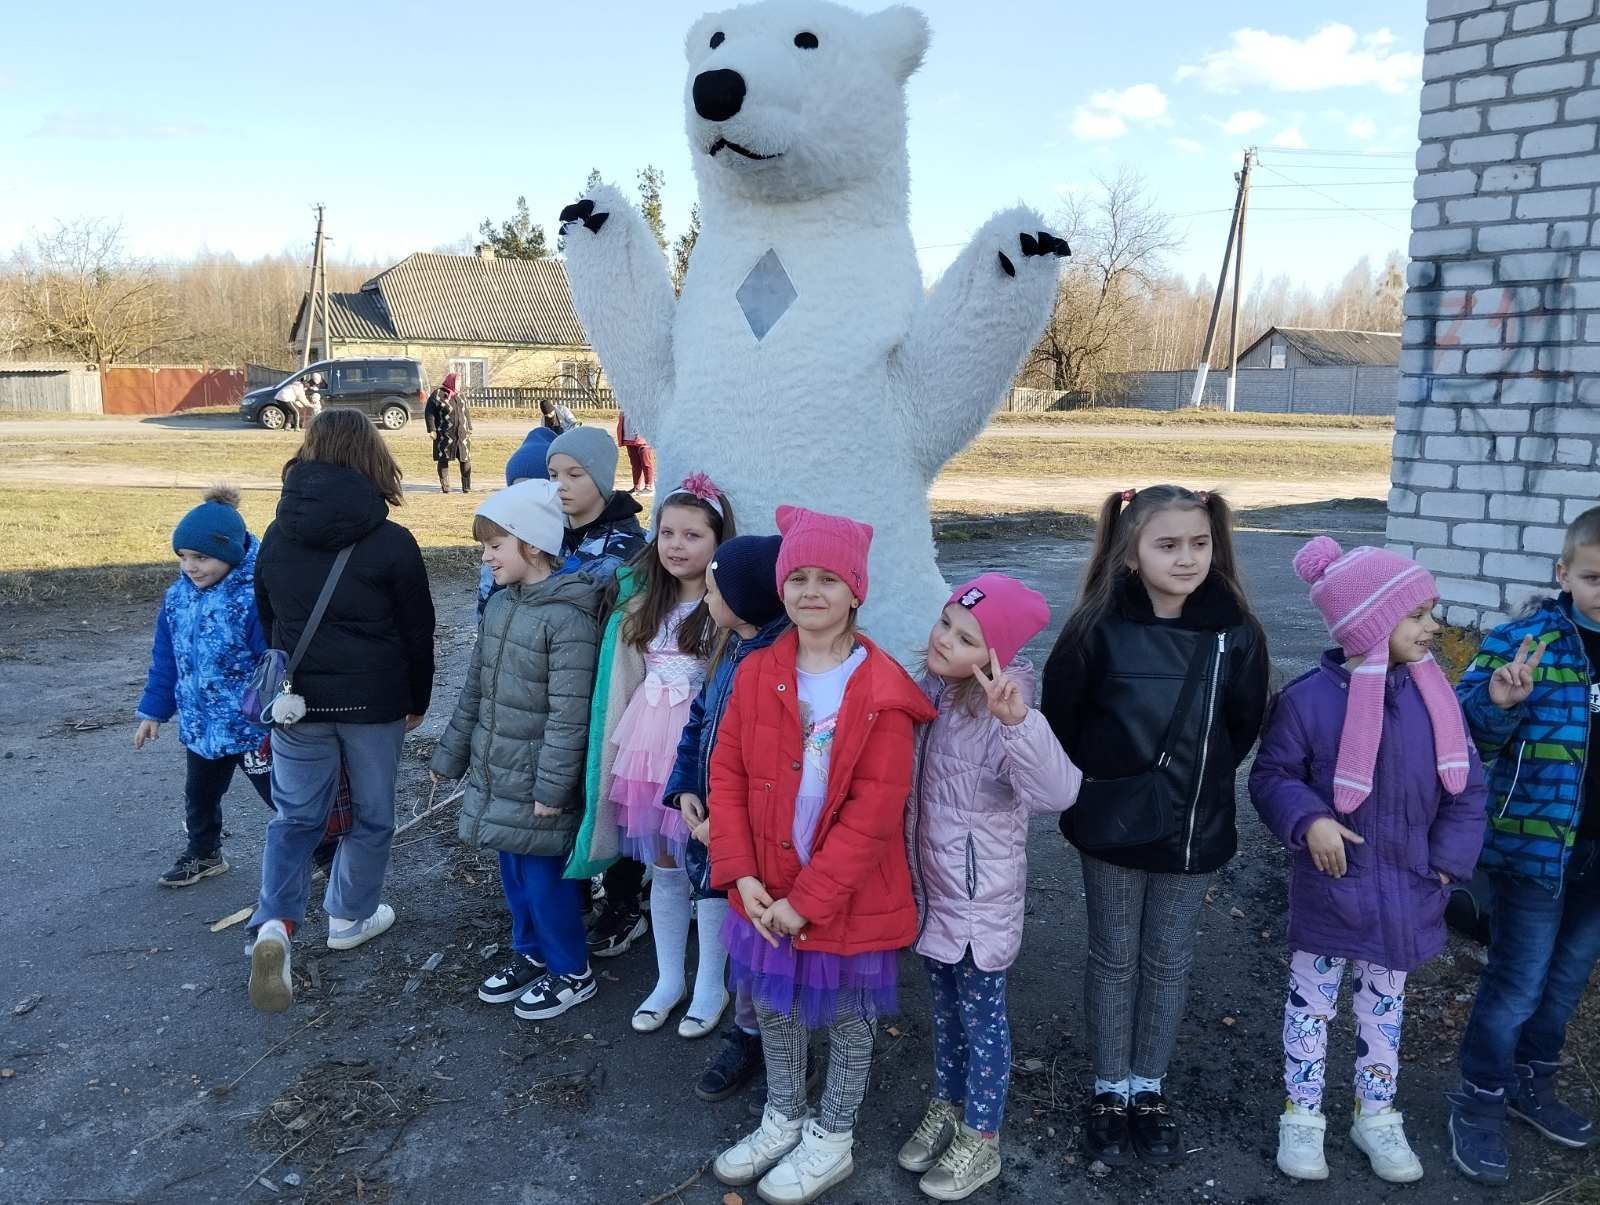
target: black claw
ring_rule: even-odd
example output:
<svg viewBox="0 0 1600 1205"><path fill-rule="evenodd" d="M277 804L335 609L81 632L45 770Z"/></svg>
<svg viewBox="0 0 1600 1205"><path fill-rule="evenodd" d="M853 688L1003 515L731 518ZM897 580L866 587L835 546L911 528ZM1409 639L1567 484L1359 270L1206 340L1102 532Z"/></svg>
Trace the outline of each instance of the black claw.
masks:
<svg viewBox="0 0 1600 1205"><path fill-rule="evenodd" d="M1055 254L1059 257L1067 257L1071 255L1071 250L1066 240L1058 238L1055 241Z"/></svg>
<svg viewBox="0 0 1600 1205"><path fill-rule="evenodd" d="M1005 273L1010 277L1015 277L1016 273L1015 268L1011 260L1001 251L998 255L1000 266Z"/></svg>
<svg viewBox="0 0 1600 1205"><path fill-rule="evenodd" d="M1031 235L1025 232L1020 235L1020 244L1022 253L1024 257L1038 256L1042 253L1039 242Z"/></svg>
<svg viewBox="0 0 1600 1205"><path fill-rule="evenodd" d="M564 207L559 216L559 220L563 223L587 219L594 211L594 202L587 197L577 202Z"/></svg>
<svg viewBox="0 0 1600 1205"><path fill-rule="evenodd" d="M589 215L583 219L584 226L593 233L598 233L609 216L608 212L599 212Z"/></svg>

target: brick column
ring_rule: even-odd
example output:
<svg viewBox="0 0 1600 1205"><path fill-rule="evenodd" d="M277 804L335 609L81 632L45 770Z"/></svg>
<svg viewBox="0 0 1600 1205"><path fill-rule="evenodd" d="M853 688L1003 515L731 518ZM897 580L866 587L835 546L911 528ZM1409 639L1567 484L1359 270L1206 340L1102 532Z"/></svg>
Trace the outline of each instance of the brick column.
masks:
<svg viewBox="0 0 1600 1205"><path fill-rule="evenodd" d="M1494 623L1551 580L1551 563L1566 522L1600 500L1600 220L1596 220L1600 170L1600 27L1595 0L1429 0L1416 179L1387 539L1436 573L1448 621L1472 626Z"/></svg>

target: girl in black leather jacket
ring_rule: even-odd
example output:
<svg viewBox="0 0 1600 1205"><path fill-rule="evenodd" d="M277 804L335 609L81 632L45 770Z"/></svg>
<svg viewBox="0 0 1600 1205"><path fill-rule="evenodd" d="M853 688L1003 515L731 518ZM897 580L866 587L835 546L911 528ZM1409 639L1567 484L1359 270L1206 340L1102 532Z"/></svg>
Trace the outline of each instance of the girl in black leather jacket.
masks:
<svg viewBox="0 0 1600 1205"><path fill-rule="evenodd" d="M1267 696L1268 662L1264 634L1248 607L1235 569L1229 508L1221 497L1168 484L1112 494L1102 507L1094 552L1085 574L1081 600L1057 641L1044 670L1041 710L1085 779L1076 807L1062 816L1062 831L1081 853L1088 915L1087 1022L1096 1083L1085 1136L1090 1156L1112 1166L1140 1157L1162 1163L1183 1157L1182 1132L1161 1089L1183 1008L1199 913L1213 872L1235 853L1235 772L1257 738Z"/></svg>

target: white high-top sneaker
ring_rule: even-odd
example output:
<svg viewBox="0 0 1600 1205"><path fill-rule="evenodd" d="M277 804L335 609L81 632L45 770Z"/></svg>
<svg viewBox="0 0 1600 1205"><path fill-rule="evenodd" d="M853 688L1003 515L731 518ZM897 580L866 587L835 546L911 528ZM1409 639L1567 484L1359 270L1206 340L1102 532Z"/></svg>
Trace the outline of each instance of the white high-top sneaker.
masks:
<svg viewBox="0 0 1600 1205"><path fill-rule="evenodd" d="M1286 1175L1299 1180L1325 1180L1330 1173L1324 1155L1326 1120L1321 1114L1290 1106L1279 1116L1279 1141L1276 1159L1277 1167Z"/></svg>
<svg viewBox="0 0 1600 1205"><path fill-rule="evenodd" d="M784 1118L769 1105L764 1110L760 1127L720 1154L713 1164L713 1172L722 1183L732 1186L743 1186L757 1181L800 1144L805 1118L790 1121Z"/></svg>
<svg viewBox="0 0 1600 1205"><path fill-rule="evenodd" d="M853 1133L833 1134L823 1130L814 1119L805 1122L800 1143L762 1178L757 1187L758 1195L770 1205L804 1205L815 1200L828 1189L849 1177L853 1171L852 1149Z"/></svg>
<svg viewBox="0 0 1600 1205"><path fill-rule="evenodd" d="M1403 1130L1402 1113L1390 1108L1374 1114L1358 1114L1351 1127L1350 1136L1353 1143L1368 1156L1374 1173L1382 1180L1392 1183L1409 1183L1423 1178L1424 1169L1409 1145Z"/></svg>

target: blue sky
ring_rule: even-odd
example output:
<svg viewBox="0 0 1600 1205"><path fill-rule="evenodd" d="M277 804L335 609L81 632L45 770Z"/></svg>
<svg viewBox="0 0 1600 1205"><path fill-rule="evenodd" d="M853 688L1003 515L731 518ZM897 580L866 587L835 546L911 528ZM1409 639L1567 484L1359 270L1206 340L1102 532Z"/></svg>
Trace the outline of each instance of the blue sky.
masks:
<svg viewBox="0 0 1600 1205"><path fill-rule="evenodd" d="M155 259L181 259L203 247L247 257L307 245L315 200L328 203L333 256L385 260L459 241L525 193L536 219L549 219L576 194L590 167L627 182L648 161L666 170L668 226L681 227L694 189L682 130L683 31L708 5L664 0L561 6L481 0L438 3L116 4L22 5L6 17L7 45L30 48L0 65L0 251L65 217L120 219L132 250ZM1377 261L1406 244L1424 16L1424 0L1145 1L1119 9L1056 0L924 0L934 37L925 66L910 82L913 231L926 275L936 275L989 212L1020 199L1052 213L1067 195L1127 166L1141 172L1187 238L1173 265L1191 277L1217 271L1241 148L1261 147L1245 275L1285 273L1316 287L1334 281L1361 254Z"/></svg>

